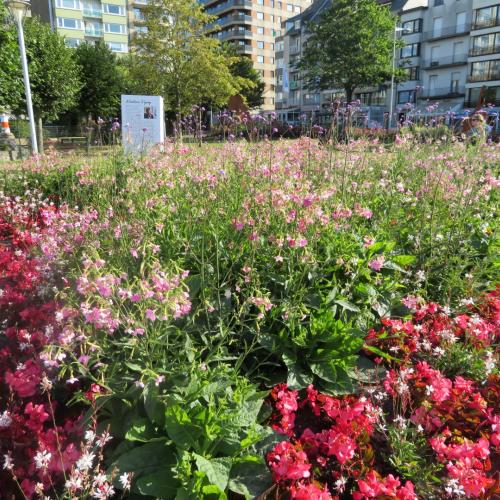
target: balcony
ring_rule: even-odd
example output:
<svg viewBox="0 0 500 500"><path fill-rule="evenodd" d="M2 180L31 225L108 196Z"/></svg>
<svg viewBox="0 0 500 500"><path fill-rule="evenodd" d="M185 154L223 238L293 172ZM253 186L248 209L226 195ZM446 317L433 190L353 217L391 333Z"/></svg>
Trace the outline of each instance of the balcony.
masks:
<svg viewBox="0 0 500 500"><path fill-rule="evenodd" d="M103 35L103 31L101 27L101 29L85 27L85 34L86 36L95 37L102 37Z"/></svg>
<svg viewBox="0 0 500 500"><path fill-rule="evenodd" d="M476 101L471 101L469 100L464 102L464 108L476 108L480 102ZM490 105L496 107L500 107L500 99L494 99L492 100L486 100L486 106Z"/></svg>
<svg viewBox="0 0 500 500"><path fill-rule="evenodd" d="M236 52L242 54L251 54L253 50L251 45L235 45Z"/></svg>
<svg viewBox="0 0 500 500"><path fill-rule="evenodd" d="M290 89L293 90L298 89L300 86L300 82L298 81L291 81L290 84Z"/></svg>
<svg viewBox="0 0 500 500"><path fill-rule="evenodd" d="M500 18L486 18L488 19L483 19L477 20L473 23L472 28L474 30L478 30L488 28L495 27L500 25Z"/></svg>
<svg viewBox="0 0 500 500"><path fill-rule="evenodd" d="M241 13L239 14L234 14L225 16L217 20L213 23L222 26L238 23L247 24L252 24L252 17Z"/></svg>
<svg viewBox="0 0 500 500"><path fill-rule="evenodd" d="M212 15L217 15L227 10L238 8L242 8L251 9L252 7L252 0L229 0L213 7L206 7L206 12ZM205 4L214 3L211 0L201 0L201 4Z"/></svg>
<svg viewBox="0 0 500 500"><path fill-rule="evenodd" d="M500 80L500 71L493 71L495 72L490 72L482 74L476 75L469 75L467 78L467 82L470 83L482 82L491 81L495 81Z"/></svg>
<svg viewBox="0 0 500 500"><path fill-rule="evenodd" d="M90 9L84 8L83 11L83 15L84 17L95 18L102 18L102 11L97 9Z"/></svg>
<svg viewBox="0 0 500 500"><path fill-rule="evenodd" d="M133 0L133 3L137 5L147 5L149 4L149 0Z"/></svg>
<svg viewBox="0 0 500 500"><path fill-rule="evenodd" d="M303 104L306 105L314 105L319 106L320 102L320 98L319 94L315 94L314 96L310 97L304 97L303 100Z"/></svg>
<svg viewBox="0 0 500 500"><path fill-rule="evenodd" d="M427 41L463 36L469 33L471 28L471 24L466 24L464 25L447 27L430 31L424 32L424 40Z"/></svg>
<svg viewBox="0 0 500 500"><path fill-rule="evenodd" d="M446 57L440 57L436 60L423 60L423 66L425 70L433 69L438 68L443 68L463 65L467 64L467 59L468 55L465 53L461 54L455 54L454 56Z"/></svg>
<svg viewBox="0 0 500 500"><path fill-rule="evenodd" d="M300 53L301 49L301 47L299 46L290 46L289 49L289 53L292 54L296 54Z"/></svg>
<svg viewBox="0 0 500 500"><path fill-rule="evenodd" d="M233 38L252 38L252 32L249 30L242 29L240 30L230 30L216 33L215 37L220 40L225 40Z"/></svg>
<svg viewBox="0 0 500 500"><path fill-rule="evenodd" d="M487 55L495 54L500 53L500 45L491 45L489 46L472 48L469 53L470 58L471 57Z"/></svg>
<svg viewBox="0 0 500 500"><path fill-rule="evenodd" d="M424 88L421 92L419 99L448 99L461 97L465 96L465 86L461 85L462 86L456 86L450 87L426 89Z"/></svg>

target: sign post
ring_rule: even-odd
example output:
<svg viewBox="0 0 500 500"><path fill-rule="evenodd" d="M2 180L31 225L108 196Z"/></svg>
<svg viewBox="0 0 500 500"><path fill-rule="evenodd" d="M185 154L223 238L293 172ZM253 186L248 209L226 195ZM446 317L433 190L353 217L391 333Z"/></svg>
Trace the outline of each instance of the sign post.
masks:
<svg viewBox="0 0 500 500"><path fill-rule="evenodd" d="M165 137L164 112L164 107L163 98L159 96L122 95L121 100L122 122L122 143L126 153L137 153L141 154L155 144L163 144Z"/></svg>

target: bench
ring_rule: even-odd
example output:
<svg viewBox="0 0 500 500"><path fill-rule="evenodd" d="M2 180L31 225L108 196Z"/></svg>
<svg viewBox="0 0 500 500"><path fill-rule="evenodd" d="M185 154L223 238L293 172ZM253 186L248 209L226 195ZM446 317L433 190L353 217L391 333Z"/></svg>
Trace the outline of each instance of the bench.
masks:
<svg viewBox="0 0 500 500"><path fill-rule="evenodd" d="M87 138L82 136L76 136L74 137L59 137L58 139L61 144L70 143L72 144L77 143L85 143L87 142Z"/></svg>

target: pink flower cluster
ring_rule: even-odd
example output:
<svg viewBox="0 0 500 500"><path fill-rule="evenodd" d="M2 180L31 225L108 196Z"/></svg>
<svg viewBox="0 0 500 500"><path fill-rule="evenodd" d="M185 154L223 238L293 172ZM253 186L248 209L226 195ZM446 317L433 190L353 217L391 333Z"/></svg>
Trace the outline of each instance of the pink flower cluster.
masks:
<svg viewBox="0 0 500 500"><path fill-rule="evenodd" d="M347 490L347 485L354 488L356 479L359 491L353 494L355 499L378 498L384 495L402 500L411 500L415 498L411 481L402 486L399 480L390 475L383 479L372 467L372 460L366 457L373 456L373 450L370 440L382 411L364 397L347 396L342 398L336 398L320 393L309 385L304 398L299 398L298 391L289 390L285 384L280 384L271 390L270 399L274 411L270 423L275 430L288 436L290 441L281 441L267 456L267 462L280 491L286 492L291 498L324 500L336 498ZM363 479L358 478L368 470Z"/></svg>
<svg viewBox="0 0 500 500"><path fill-rule="evenodd" d="M57 360L51 360L44 352L45 346L58 344L66 335L64 317L59 304L47 296L47 286L57 277L48 273L50 269L43 255L40 243L47 240L45 220L48 213L52 219L58 217L57 211L50 207L42 207L35 204L28 210L25 205L14 200L4 200L0 207L0 428L0 455L3 467L0 471L0 483L6 498L18 497L21 487L26 498L48 494L63 483L65 473L69 471L80 455L77 443L81 434L78 424L80 418L78 414L59 415L59 404L49 397L56 374Z"/></svg>

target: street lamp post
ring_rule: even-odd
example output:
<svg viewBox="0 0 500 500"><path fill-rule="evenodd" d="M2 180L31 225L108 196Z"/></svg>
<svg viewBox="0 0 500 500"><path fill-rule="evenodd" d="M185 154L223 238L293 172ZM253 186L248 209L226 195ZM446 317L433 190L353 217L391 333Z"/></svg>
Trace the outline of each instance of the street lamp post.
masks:
<svg viewBox="0 0 500 500"><path fill-rule="evenodd" d="M31 144L33 154L38 154L38 150L32 102L28 68L25 45L24 41L23 22L27 9L30 5L30 0L5 0L5 5L15 19L17 25L19 44L23 74L27 109L29 120Z"/></svg>
<svg viewBox="0 0 500 500"><path fill-rule="evenodd" d="M394 98L395 69L396 61L396 49L397 33L405 30L397 26L397 20L394 25L393 48L392 66L391 83L391 87L390 102L388 122L388 128L391 128L393 120Z"/></svg>

